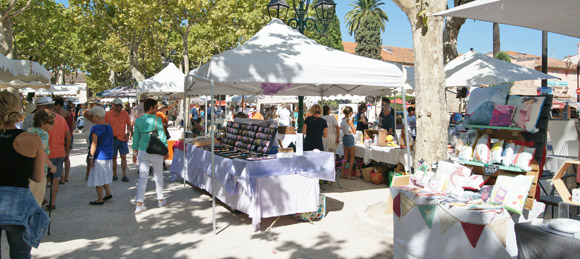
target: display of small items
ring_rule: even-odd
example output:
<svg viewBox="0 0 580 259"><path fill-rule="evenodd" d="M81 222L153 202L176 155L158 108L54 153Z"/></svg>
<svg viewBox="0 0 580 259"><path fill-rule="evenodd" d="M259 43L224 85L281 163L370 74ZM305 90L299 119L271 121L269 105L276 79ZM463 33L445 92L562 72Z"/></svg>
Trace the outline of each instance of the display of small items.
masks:
<svg viewBox="0 0 580 259"><path fill-rule="evenodd" d="M228 122L225 136L222 140L222 143L233 147L237 150L256 156L261 156L269 153L270 145L274 138L277 130L276 128L272 128L233 122Z"/></svg>

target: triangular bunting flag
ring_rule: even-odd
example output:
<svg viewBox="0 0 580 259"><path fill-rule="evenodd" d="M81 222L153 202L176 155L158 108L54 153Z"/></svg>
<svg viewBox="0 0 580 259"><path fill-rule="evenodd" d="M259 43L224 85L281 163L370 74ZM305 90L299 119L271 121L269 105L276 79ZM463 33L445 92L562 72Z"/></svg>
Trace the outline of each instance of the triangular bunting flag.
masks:
<svg viewBox="0 0 580 259"><path fill-rule="evenodd" d="M500 241L505 248L506 246L506 238L509 218L505 218L503 219L489 224L488 226Z"/></svg>
<svg viewBox="0 0 580 259"><path fill-rule="evenodd" d="M433 204L429 204L431 205L417 205L418 208L425 222L428 226L430 228L431 228L437 205Z"/></svg>
<svg viewBox="0 0 580 259"><path fill-rule="evenodd" d="M441 231L443 235L453 224L454 224L459 220L453 216L448 212L444 209L439 209L439 213L438 213L440 221L441 227Z"/></svg>
<svg viewBox="0 0 580 259"><path fill-rule="evenodd" d="M403 216L405 216L409 210L413 208L415 205L415 203L403 194L400 194L401 198L400 205L401 203L402 215Z"/></svg>
<svg viewBox="0 0 580 259"><path fill-rule="evenodd" d="M395 214L399 217L401 216L401 209L400 198L401 194L398 194L393 200L393 210Z"/></svg>
<svg viewBox="0 0 580 259"><path fill-rule="evenodd" d="M461 224L468 239L474 248L475 248L483 230L485 226L486 225L481 225L463 222L461 222Z"/></svg>

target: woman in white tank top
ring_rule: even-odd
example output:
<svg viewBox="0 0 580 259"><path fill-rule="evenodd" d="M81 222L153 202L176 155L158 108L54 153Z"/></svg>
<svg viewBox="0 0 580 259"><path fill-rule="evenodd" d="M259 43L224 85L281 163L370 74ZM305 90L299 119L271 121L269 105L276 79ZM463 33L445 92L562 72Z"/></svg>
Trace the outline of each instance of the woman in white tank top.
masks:
<svg viewBox="0 0 580 259"><path fill-rule="evenodd" d="M343 139L344 157L342 161L342 169L341 178L350 179L356 179L356 177L360 177L359 173L355 171L355 176L351 175L352 168L354 168L355 149L354 138L353 134L356 132L352 119L353 112L352 107L346 106L343 111L345 118L341 122L340 126L343 133ZM346 162L349 161L349 168L346 168Z"/></svg>

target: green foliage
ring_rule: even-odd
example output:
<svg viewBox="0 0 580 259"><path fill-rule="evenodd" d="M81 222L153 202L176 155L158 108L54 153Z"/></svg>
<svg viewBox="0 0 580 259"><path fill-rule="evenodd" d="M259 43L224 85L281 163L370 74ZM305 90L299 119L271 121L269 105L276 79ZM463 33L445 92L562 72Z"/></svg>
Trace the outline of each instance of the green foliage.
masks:
<svg viewBox="0 0 580 259"><path fill-rule="evenodd" d="M355 39L357 43L357 45L355 49L355 53L361 56L382 60L381 55L381 50L382 40L380 36L380 22L376 17L372 16L368 16L363 18L361 22L360 27L355 35Z"/></svg>
<svg viewBox="0 0 580 259"><path fill-rule="evenodd" d="M339 106L339 104L337 100L324 100L323 103L323 105L328 105L330 109L330 111L334 111L338 110Z"/></svg>
<svg viewBox="0 0 580 259"><path fill-rule="evenodd" d="M358 0L353 4L348 5L354 8L346 14L344 18L347 22L350 36L357 31L362 24L363 18L368 16L372 16L376 18L379 22L380 28L383 33L385 30L385 25L388 20L386 13L379 7L384 4L384 2L377 0Z"/></svg>
<svg viewBox="0 0 580 259"><path fill-rule="evenodd" d="M314 40L320 44L327 46L331 48L339 50L344 51L344 47L342 43L342 38L340 28L340 22L335 12L333 19L330 23L325 33L320 33L317 31L309 31L305 32L305 36L306 36ZM321 27L323 26L318 26Z"/></svg>
<svg viewBox="0 0 580 259"><path fill-rule="evenodd" d="M503 51L499 51L495 56L494 58L510 63L511 63L511 58L507 53Z"/></svg>

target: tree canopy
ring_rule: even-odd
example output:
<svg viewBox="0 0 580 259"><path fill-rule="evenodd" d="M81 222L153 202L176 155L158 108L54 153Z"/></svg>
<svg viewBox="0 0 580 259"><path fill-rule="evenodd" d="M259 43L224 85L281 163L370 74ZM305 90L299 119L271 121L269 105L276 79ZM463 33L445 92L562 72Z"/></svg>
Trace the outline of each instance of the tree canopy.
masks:
<svg viewBox="0 0 580 259"><path fill-rule="evenodd" d="M379 7L385 3L378 0L358 0L348 6L354 7L344 17L347 22L349 33L351 35L357 31L361 25L364 18L368 16L374 17L378 19L381 31L384 32L385 30L385 25L388 20L388 15Z"/></svg>
<svg viewBox="0 0 580 259"><path fill-rule="evenodd" d="M357 43L357 45L355 49L355 53L361 56L382 60L381 54L381 50L382 40L380 36L381 32L379 22L377 18L373 16L365 16L361 22L360 27L355 35L355 39Z"/></svg>

